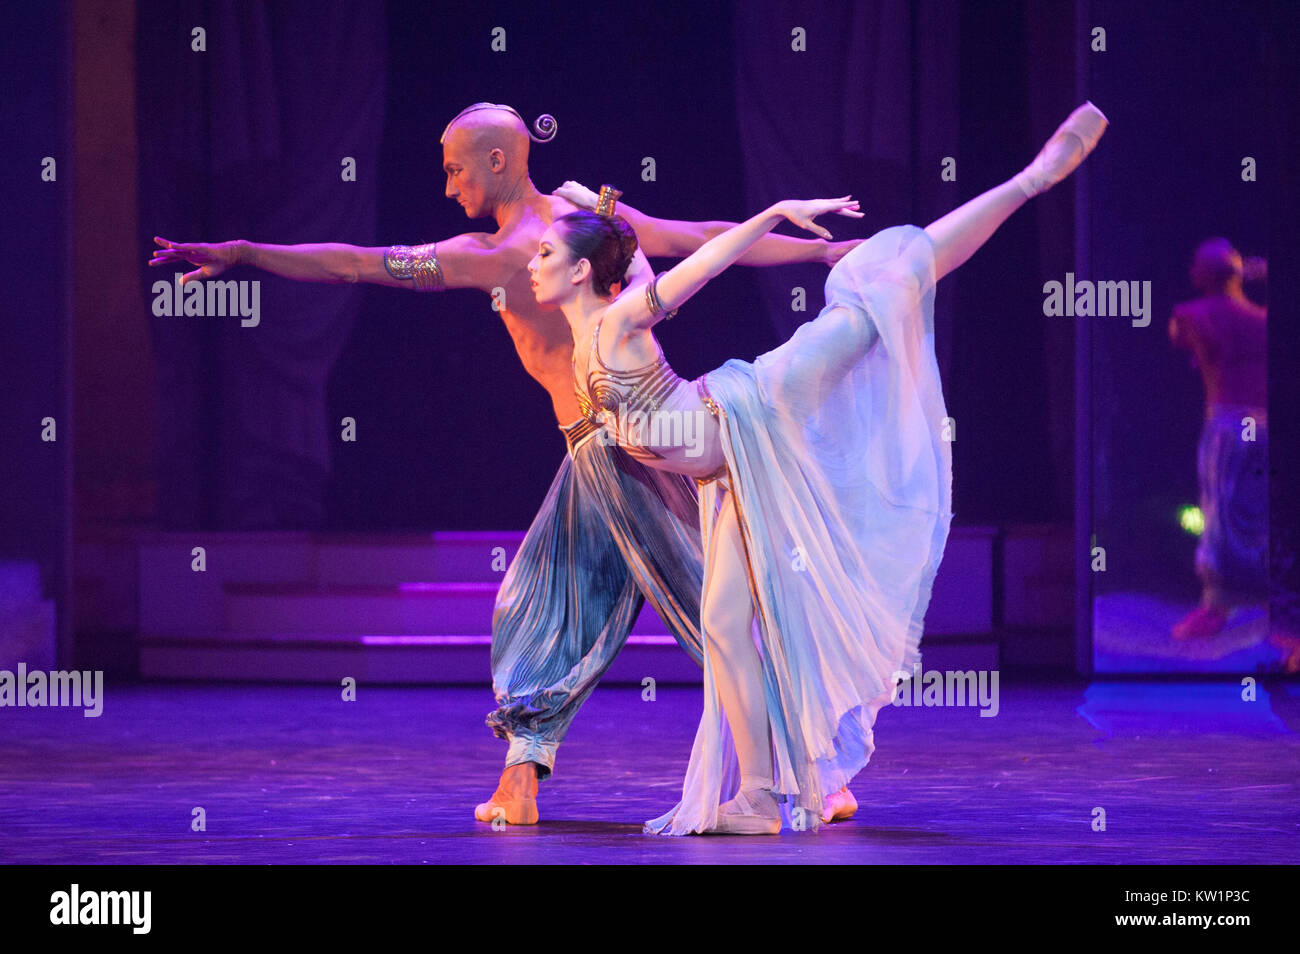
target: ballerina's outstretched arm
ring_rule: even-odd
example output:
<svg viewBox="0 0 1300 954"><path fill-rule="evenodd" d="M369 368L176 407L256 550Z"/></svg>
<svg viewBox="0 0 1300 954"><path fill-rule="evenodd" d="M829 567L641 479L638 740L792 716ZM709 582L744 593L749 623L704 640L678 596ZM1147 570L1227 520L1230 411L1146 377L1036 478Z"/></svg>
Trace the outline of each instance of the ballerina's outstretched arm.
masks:
<svg viewBox="0 0 1300 954"><path fill-rule="evenodd" d="M707 242L738 223L724 221L687 221L657 218L638 211L621 198L617 205L618 214L631 225L637 236L639 247L647 256L684 258ZM765 266L812 262L833 266L863 240L857 239L837 242L780 235L767 235L762 237L740 256L735 264L751 266ZM569 179L552 193L588 211L596 210L599 195L582 184Z"/></svg>
<svg viewBox="0 0 1300 954"><path fill-rule="evenodd" d="M685 303L709 281L735 262L755 243L784 218L826 239L832 238L830 232L813 221L817 216L830 212L856 218L863 217L856 201L847 196L837 199L809 200L783 200L763 212L711 239L681 262L659 275L656 291L664 310L656 314L651 313L643 294L638 293L644 283L639 282L620 293L606 313L606 319L627 330L652 327L670 311Z"/></svg>

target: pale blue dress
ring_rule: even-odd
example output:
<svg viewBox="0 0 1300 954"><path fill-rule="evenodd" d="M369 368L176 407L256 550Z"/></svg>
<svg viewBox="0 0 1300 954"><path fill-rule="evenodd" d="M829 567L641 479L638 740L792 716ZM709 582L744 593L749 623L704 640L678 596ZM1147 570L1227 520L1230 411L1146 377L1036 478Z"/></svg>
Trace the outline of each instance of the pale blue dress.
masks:
<svg viewBox="0 0 1300 954"><path fill-rule="evenodd" d="M951 451L933 336L934 255L929 235L912 225L879 232L836 263L826 283L826 307L784 344L750 362L732 359L704 379L719 408L727 476L701 487L700 512L706 554L723 483L735 496L755 591L766 698L773 740L776 792L784 798L786 823L798 828L818 828L824 795L841 789L865 766L874 749L873 722L901 677L919 663L923 621L951 523ZM687 834L716 828L717 806L734 796L739 771L707 652L703 706L680 802L668 813L645 824L650 832ZM830 314L842 305L869 317L880 337L869 347L861 325Z"/></svg>

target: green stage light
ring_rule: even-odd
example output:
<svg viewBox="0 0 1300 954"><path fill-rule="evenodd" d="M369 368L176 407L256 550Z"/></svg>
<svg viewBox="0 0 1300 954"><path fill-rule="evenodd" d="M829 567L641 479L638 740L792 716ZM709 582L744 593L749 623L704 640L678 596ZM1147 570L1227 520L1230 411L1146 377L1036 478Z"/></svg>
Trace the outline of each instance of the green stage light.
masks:
<svg viewBox="0 0 1300 954"><path fill-rule="evenodd" d="M1204 515L1198 506L1184 506L1179 513L1179 523L1184 530L1195 536L1199 536L1203 533L1205 525Z"/></svg>

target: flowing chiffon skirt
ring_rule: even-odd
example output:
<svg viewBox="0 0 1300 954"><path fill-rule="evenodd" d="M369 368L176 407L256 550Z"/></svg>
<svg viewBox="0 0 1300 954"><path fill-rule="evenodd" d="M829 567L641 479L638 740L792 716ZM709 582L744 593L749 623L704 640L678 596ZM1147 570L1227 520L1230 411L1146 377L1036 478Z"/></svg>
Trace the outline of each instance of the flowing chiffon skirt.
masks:
<svg viewBox="0 0 1300 954"><path fill-rule="evenodd" d="M706 376L706 385L721 410L721 436L727 468L726 478L703 485L699 510L706 554L723 492L734 494L756 601L765 693L773 742L776 795L783 797L786 822L794 828L818 828L824 795L842 789L866 764L874 749L873 726L876 714L919 660L923 621L951 523L951 451L933 336L934 255L929 235L912 225L878 232L839 261L826 282L826 308L782 345L751 363L733 359ZM739 773L710 658L706 651L704 705L679 805L646 825L646 831L679 835L713 829L719 805L734 796ZM880 337L868 347L868 319Z"/></svg>

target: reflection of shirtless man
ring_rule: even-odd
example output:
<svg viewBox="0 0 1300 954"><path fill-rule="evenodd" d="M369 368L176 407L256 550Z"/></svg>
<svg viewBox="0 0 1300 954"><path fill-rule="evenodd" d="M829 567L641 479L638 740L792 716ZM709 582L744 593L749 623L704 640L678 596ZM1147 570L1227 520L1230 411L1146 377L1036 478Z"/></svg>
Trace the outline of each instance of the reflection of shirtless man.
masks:
<svg viewBox="0 0 1300 954"><path fill-rule="evenodd" d="M201 266L181 281L212 278L234 265L251 265L294 280L335 283L360 281L422 291L472 287L504 298L500 312L526 372L545 388L571 448L503 583L493 621L493 676L498 708L488 722L510 745L497 793L475 811L481 821L502 817L510 823L535 823L537 782L550 774L556 750L572 718L620 650L646 595L683 645L700 661L698 606L702 577L698 521L690 482L681 485L677 509L683 512L682 533L647 539L627 539L644 521L618 519L627 508L666 501L648 497L621 449L578 437L584 430L573 385L571 332L561 311L537 305L526 266L553 219L579 208L560 195L541 195L529 178L530 132L511 108L481 102L464 110L449 124L442 137L447 196L460 204L469 218L494 217L497 231L467 233L424 246L360 247L335 243L284 246L238 241L215 244L181 244L159 238L152 266L184 261ZM645 256L684 257L733 224L726 222L686 222L654 219L620 203L617 210L634 228ZM770 265L813 261L832 265L857 243L766 236L739 260L744 265ZM577 489L598 455L617 455L623 462L613 469L625 483L616 499L584 499ZM593 566L607 569L612 561L633 585L591 585ZM554 120L543 116L533 128L554 135Z"/></svg>
<svg viewBox="0 0 1300 954"><path fill-rule="evenodd" d="M1196 569L1204 587L1200 605L1173 628L1174 639L1209 637L1222 629L1233 606L1262 603L1268 596L1268 465L1266 373L1266 309L1250 301L1242 290L1243 260L1225 239L1208 239L1197 247L1190 275L1200 297L1176 305L1168 329L1173 346L1191 350L1193 363L1201 371L1205 392L1205 420L1198 448L1198 472L1204 528L1196 553Z"/></svg>

